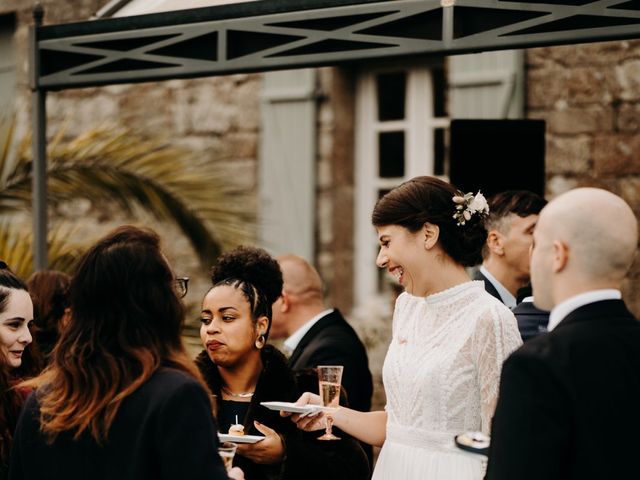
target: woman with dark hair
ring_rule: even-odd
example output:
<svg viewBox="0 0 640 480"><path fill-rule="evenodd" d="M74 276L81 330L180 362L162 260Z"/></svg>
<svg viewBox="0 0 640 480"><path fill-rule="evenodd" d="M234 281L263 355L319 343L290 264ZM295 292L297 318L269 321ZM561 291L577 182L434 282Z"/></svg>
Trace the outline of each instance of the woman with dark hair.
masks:
<svg viewBox="0 0 640 480"><path fill-rule="evenodd" d="M33 332L34 342L43 357L44 362L48 363L51 352L56 343L64 326L68 321L70 314L69 290L71 277L63 272L52 270L41 270L32 274L27 280L27 286L34 304L34 321Z"/></svg>
<svg viewBox="0 0 640 480"><path fill-rule="evenodd" d="M222 433L227 433L231 425L238 423L245 434L265 436L259 442L252 444L239 444L234 462L243 469L248 480L282 479L286 480L369 479L368 461L358 442L347 436L333 446L316 440L318 434L301 432L287 419L261 405L265 401L295 401L303 390L288 367L285 356L272 346L266 344L271 324L272 305L281 294L283 282L279 264L265 250L252 247L240 247L219 257L212 271L212 287L203 299L201 319L201 338L205 349L197 358L196 362L210 388L217 397L218 420ZM317 378L314 371L312 383L317 386Z"/></svg>
<svg viewBox="0 0 640 480"><path fill-rule="evenodd" d="M479 263L486 236L484 221L489 209L482 194L464 194L448 183L433 177L417 177L398 186L380 199L374 209L372 219L381 245L376 264L395 277L405 290L397 299L394 312L392 338L383 369L383 378L387 401L385 411L364 413L342 408L334 414L335 425L363 441L382 447L372 479L480 480L484 476L482 457L457 450L454 443L454 435L467 431L489 432L496 401L502 362L521 342L514 315L502 303L486 292L482 282L471 281L465 268ZM300 428L313 429L322 426L324 418L311 419L294 416ZM300 403L319 403L319 398L307 393Z"/></svg>
<svg viewBox="0 0 640 480"><path fill-rule="evenodd" d="M91 248L80 261L71 285L72 316L53 352L50 364L38 378L26 383L37 388L26 404L15 433L10 472L10 479L81 479L92 478L115 479L222 479L227 477L217 450L216 426L211 411L210 400L197 369L184 350L180 335L184 317L184 309L176 290L176 279L160 249L159 238L153 231L124 225L110 233Z"/></svg>
<svg viewBox="0 0 640 480"><path fill-rule="evenodd" d="M0 260L0 479L5 479L7 475L14 429L24 400L24 391L14 387L20 380L19 372L27 347L31 343L32 339L29 329L33 319L33 307L25 283L10 271L5 263Z"/></svg>

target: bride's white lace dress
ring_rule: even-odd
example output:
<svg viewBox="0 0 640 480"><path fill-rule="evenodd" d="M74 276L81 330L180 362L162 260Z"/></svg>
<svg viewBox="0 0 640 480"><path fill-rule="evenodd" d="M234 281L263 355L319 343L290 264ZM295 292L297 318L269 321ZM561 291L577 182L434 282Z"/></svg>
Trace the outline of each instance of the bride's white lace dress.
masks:
<svg viewBox="0 0 640 480"><path fill-rule="evenodd" d="M484 474L483 457L461 451L455 447L454 436L465 431L482 431L488 434L497 398L501 366L506 357L522 343L515 318L509 309L485 291L483 281L471 281L427 297L415 297L405 292L399 296L394 311L392 340L383 366L383 379L387 400L386 411L388 416L386 438L376 464L373 480L481 480Z"/></svg>

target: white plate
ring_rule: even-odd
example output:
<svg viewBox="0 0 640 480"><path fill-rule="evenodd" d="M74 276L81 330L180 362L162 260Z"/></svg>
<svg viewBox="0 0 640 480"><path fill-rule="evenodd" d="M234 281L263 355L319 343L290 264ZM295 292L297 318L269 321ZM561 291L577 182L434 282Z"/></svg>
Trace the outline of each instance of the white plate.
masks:
<svg viewBox="0 0 640 480"><path fill-rule="evenodd" d="M293 402L287 402L271 401L269 402L261 402L261 406L262 405L271 410L281 411L285 411L291 413L296 413L307 414L315 412L322 410L322 407L317 405L305 405L303 406L297 405Z"/></svg>
<svg viewBox="0 0 640 480"><path fill-rule="evenodd" d="M219 440L222 442L247 443L251 444L256 443L264 439L264 436L246 435L235 435L218 433Z"/></svg>

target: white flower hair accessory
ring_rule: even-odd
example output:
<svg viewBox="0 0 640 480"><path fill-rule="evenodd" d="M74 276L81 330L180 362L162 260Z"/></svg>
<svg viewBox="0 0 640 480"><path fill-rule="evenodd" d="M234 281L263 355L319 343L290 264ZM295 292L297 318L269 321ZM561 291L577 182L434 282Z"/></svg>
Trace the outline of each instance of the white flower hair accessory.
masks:
<svg viewBox="0 0 640 480"><path fill-rule="evenodd" d="M483 194L479 191L474 196L471 192L464 194L460 192L455 196L452 199L455 205L455 212L453 217L457 222L457 226L465 225L466 221L470 220L475 213L485 218L489 213L489 206Z"/></svg>

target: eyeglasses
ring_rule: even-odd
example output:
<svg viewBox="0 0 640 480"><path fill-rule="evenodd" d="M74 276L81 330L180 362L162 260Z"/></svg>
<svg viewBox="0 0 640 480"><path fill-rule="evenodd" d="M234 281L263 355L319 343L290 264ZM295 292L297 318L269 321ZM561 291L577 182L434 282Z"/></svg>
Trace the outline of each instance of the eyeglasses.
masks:
<svg viewBox="0 0 640 480"><path fill-rule="evenodd" d="M182 298L186 295L188 291L188 287L189 277L177 277L174 283L174 287L177 295L181 298Z"/></svg>

